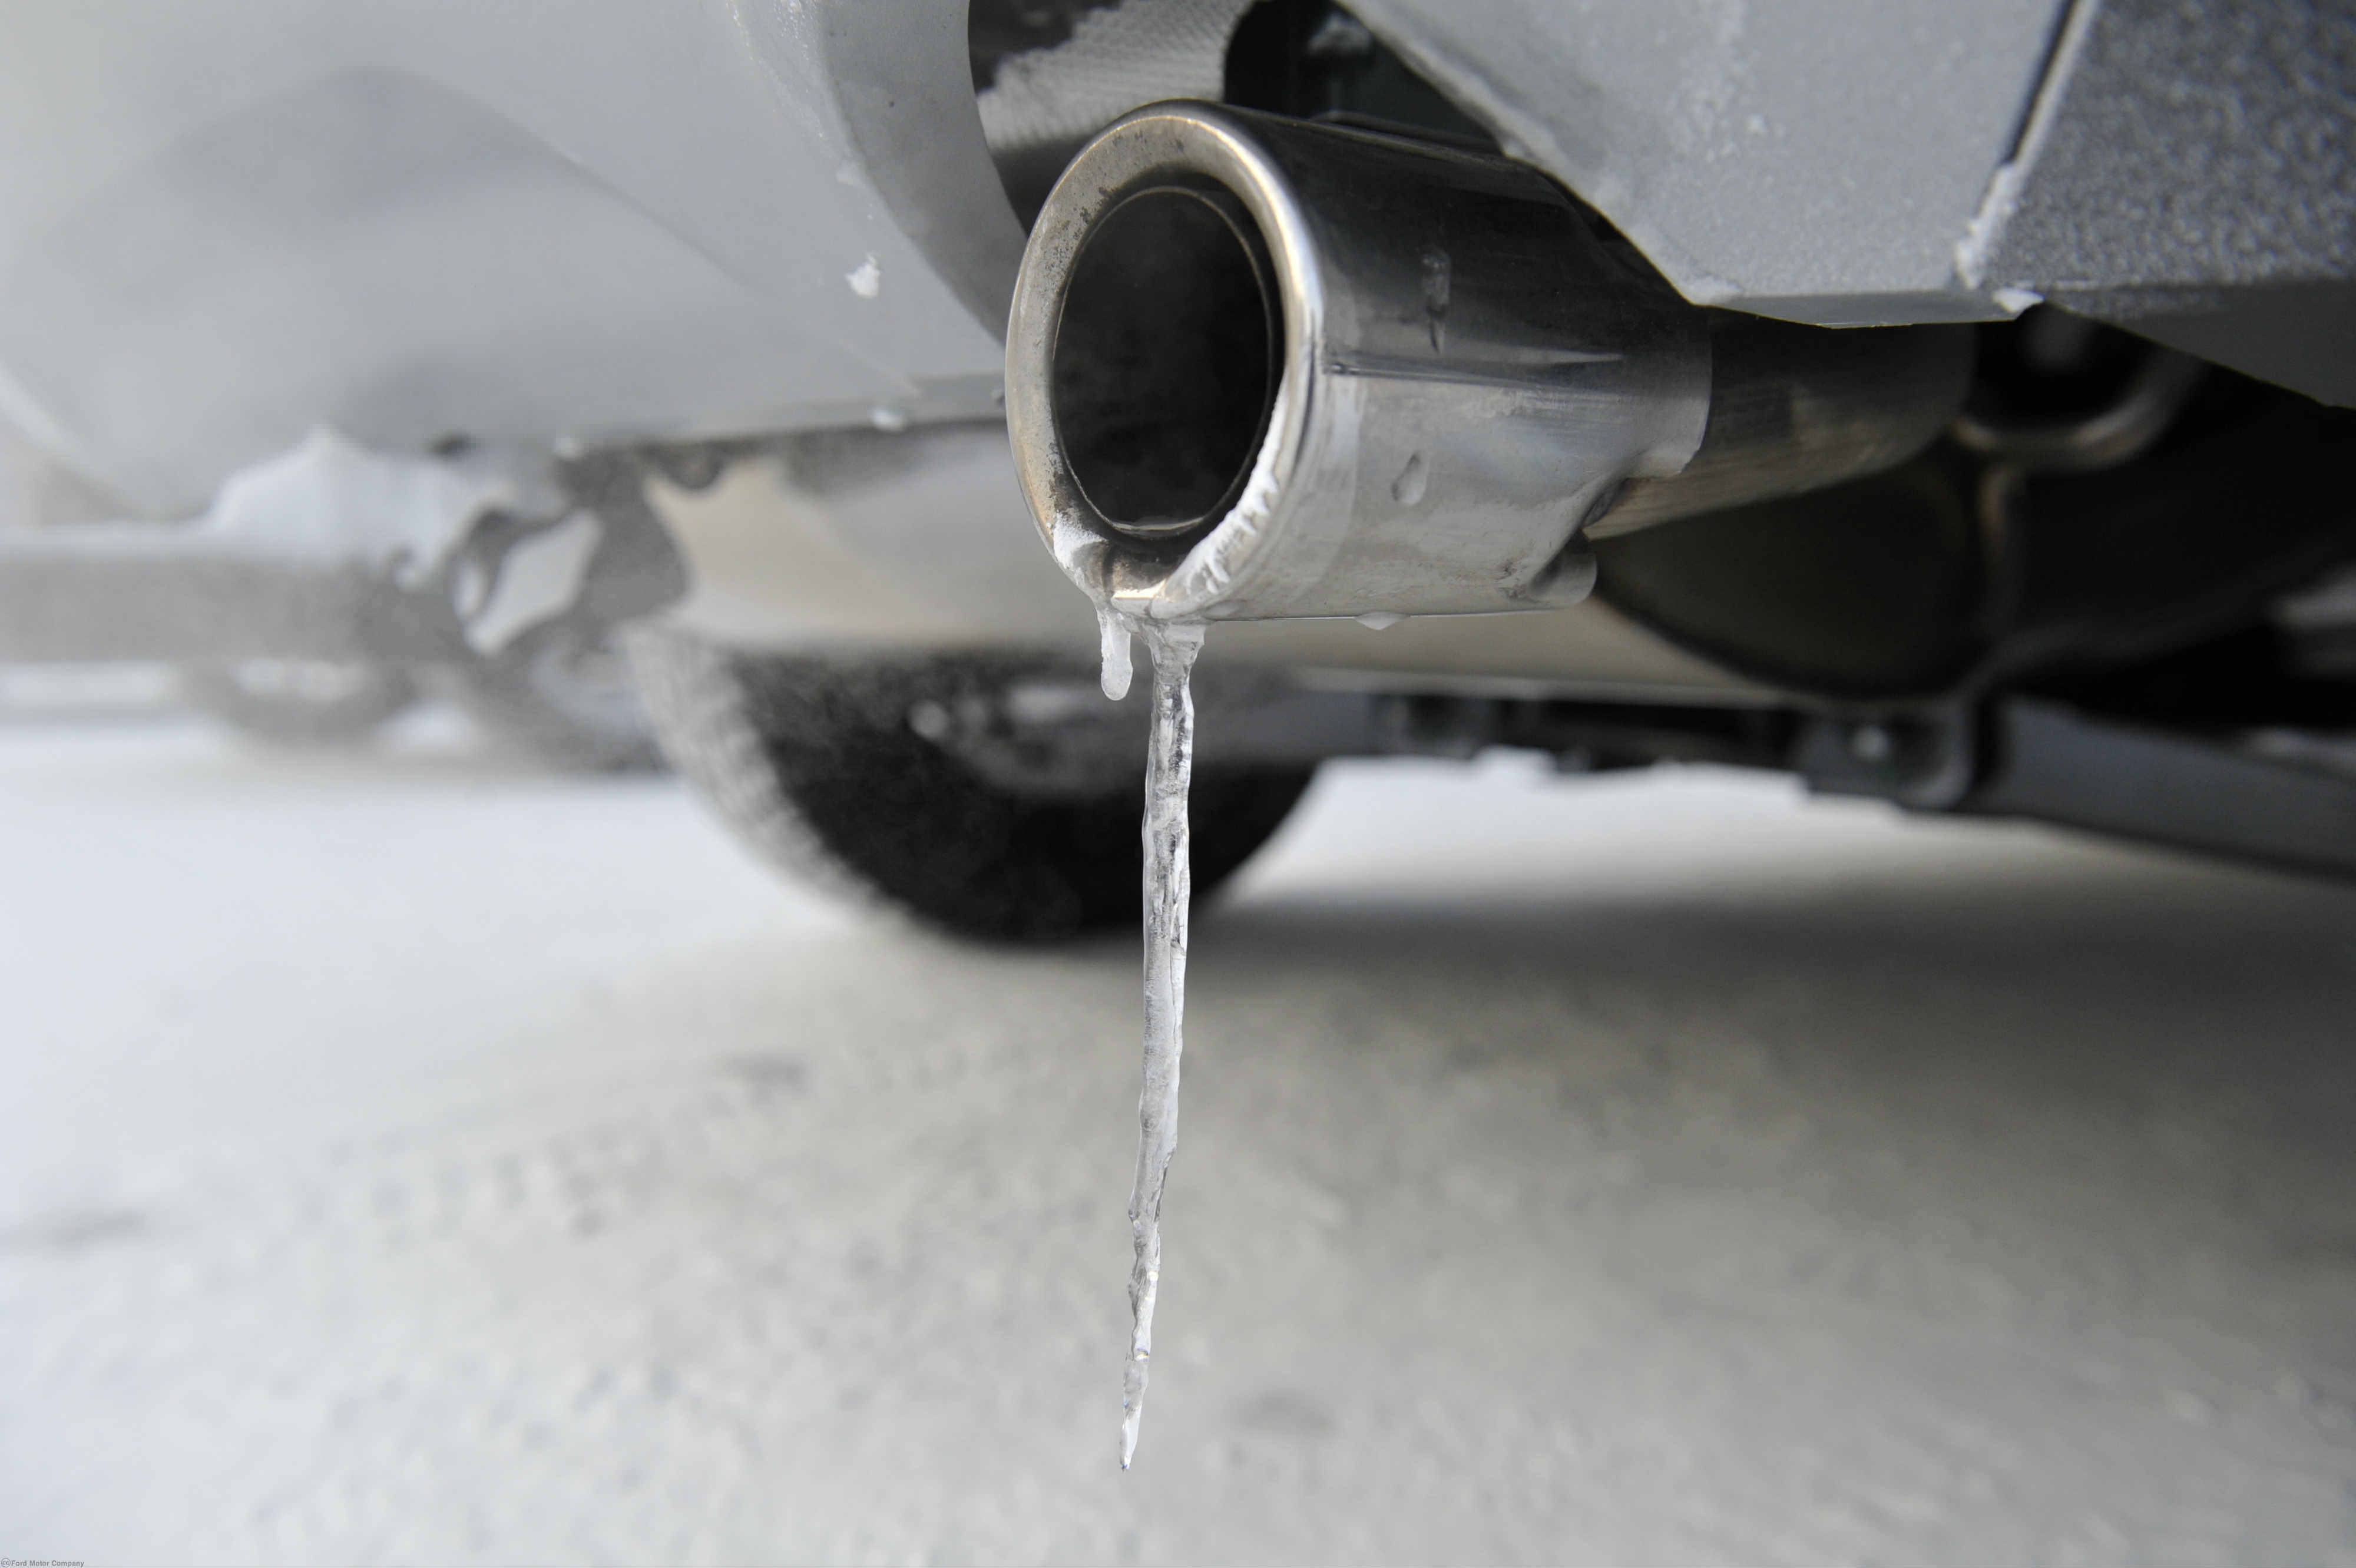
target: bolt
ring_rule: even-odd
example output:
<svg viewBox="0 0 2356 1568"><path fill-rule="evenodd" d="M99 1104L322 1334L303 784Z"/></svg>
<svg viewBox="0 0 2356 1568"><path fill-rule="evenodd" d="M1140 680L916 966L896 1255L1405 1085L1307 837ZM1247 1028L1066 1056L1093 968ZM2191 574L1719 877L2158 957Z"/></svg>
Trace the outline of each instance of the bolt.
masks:
<svg viewBox="0 0 2356 1568"><path fill-rule="evenodd" d="M937 745L948 737L954 726L952 715L945 705L936 701L925 700L912 705L907 714L908 727L920 737Z"/></svg>

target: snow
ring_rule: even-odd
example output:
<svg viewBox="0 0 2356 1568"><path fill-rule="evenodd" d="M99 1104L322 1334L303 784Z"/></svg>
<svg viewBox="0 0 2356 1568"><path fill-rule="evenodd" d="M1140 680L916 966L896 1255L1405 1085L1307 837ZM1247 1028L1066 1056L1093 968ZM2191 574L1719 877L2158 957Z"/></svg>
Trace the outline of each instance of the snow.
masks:
<svg viewBox="0 0 2356 1568"><path fill-rule="evenodd" d="M1558 779L1521 764L1334 769L1271 854L1194 929L1186 1155L1173 1187L1152 1438L1128 1476L1107 1464L1107 1375L1122 1342L1137 1003L1134 940L1047 954L964 950L833 908L743 864L667 782L544 779L423 743L368 760L260 760L193 727L0 729L0 1554L104 1563L1251 1562L2356 1563L2355 894L1989 824L1922 824L1729 774Z"/></svg>

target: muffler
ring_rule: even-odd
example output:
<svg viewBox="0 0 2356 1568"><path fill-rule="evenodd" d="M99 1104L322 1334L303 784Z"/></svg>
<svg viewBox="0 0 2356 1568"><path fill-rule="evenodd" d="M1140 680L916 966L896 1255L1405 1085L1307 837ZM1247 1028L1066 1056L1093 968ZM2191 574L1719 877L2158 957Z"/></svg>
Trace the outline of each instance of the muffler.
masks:
<svg viewBox="0 0 2356 1568"><path fill-rule="evenodd" d="M1100 134L1068 166L1033 226L1009 321L1007 411L1022 482L1044 536L1066 573L1100 603L1159 620L1466 613L1549 607L1583 598L1595 578L1588 538L1835 482L1899 462L1932 440L1961 403L1972 349L1966 328L1826 330L1704 310L1683 300L1636 252L1543 175L1506 159L1387 134L1189 102L1140 110Z"/></svg>

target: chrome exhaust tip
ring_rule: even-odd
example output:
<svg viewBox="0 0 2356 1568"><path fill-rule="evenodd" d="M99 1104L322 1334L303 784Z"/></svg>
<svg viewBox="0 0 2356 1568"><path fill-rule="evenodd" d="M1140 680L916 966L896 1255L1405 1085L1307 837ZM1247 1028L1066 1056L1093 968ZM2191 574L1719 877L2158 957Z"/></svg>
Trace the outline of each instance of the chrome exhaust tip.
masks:
<svg viewBox="0 0 2356 1568"><path fill-rule="evenodd" d="M1530 608L1583 595L1592 570L1573 537L1590 512L1628 477L1674 475L1697 449L1706 419L1709 359L1698 313L1607 249L1552 182L1519 165L1414 142L1194 103L1141 109L1100 135L1068 167L1033 227L1010 319L1008 414L1024 489L1053 552L1083 588L1131 612L1178 620Z"/></svg>
<svg viewBox="0 0 2356 1568"><path fill-rule="evenodd" d="M1083 590L1127 613L1170 620L1487 612L1549 607L1583 598L1595 576L1584 533L1625 500L1644 523L1680 514L1678 475L1707 470L1706 505L1747 498L1743 475L1756 467L1780 493L1898 460L1931 439L1962 395L1962 371L1914 377L1908 396L1890 398L1884 361L1922 357L1887 343L1807 356L1815 383L1801 389L1744 373L1742 417L1713 435L1713 314L1687 303L1634 252L1540 173L1505 159L1387 134L1183 102L1140 109L1099 135L1067 167L1035 222L1019 277L1008 332L1007 411L1021 483L1052 553ZM1788 330L1822 338L1912 340L1912 333Z"/></svg>

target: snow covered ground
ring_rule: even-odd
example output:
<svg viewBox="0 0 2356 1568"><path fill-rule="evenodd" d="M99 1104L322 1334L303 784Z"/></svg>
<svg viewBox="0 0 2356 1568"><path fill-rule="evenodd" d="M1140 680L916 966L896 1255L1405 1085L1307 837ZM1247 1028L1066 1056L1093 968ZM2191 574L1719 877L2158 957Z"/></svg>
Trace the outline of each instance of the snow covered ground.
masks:
<svg viewBox="0 0 2356 1568"><path fill-rule="evenodd" d="M368 760L259 759L198 728L0 730L0 1556L130 1564L981 1563L2356 1563L2356 892L1987 826L1920 825L1728 774L1562 781L1515 766L1339 769L1196 940L1183 1133L1171 1193L1156 1380L1136 1472L1115 1467L1138 1031L1134 945L1025 955L961 950L778 886L736 856L670 783L537 778L427 740Z"/></svg>

